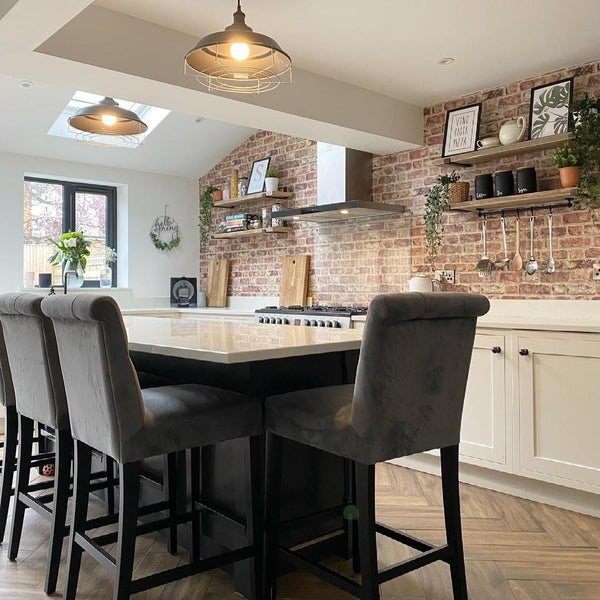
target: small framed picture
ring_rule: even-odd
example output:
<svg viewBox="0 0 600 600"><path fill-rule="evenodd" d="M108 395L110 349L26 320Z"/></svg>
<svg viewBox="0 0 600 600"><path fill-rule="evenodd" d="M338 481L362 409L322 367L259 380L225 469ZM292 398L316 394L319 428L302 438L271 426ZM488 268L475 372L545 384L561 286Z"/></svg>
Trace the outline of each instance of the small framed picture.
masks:
<svg viewBox="0 0 600 600"><path fill-rule="evenodd" d="M253 163L249 179L247 194L259 193L263 191L266 174L271 158L268 157L263 159L255 161Z"/></svg>
<svg viewBox="0 0 600 600"><path fill-rule="evenodd" d="M574 78L570 78L539 86L531 90L530 112L529 119L529 128L530 140L569 132L570 126L570 110L572 101Z"/></svg>
<svg viewBox="0 0 600 600"><path fill-rule="evenodd" d="M481 116L481 103L475 104L447 111L444 135L444 139L442 156L445 157L472 151L476 151L476 143L478 138Z"/></svg>

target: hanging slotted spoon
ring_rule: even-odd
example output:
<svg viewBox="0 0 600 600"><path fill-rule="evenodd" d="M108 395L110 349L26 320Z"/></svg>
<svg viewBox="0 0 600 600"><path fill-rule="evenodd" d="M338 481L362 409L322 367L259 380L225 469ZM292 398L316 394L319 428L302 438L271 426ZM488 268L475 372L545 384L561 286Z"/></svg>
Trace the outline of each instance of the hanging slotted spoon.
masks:
<svg viewBox="0 0 600 600"><path fill-rule="evenodd" d="M553 257L552 236L552 213L551 208L548 215L549 242L549 257L546 268L546 273L551 274L555 273L556 269L555 261Z"/></svg>
<svg viewBox="0 0 600 600"><path fill-rule="evenodd" d="M530 258L526 265L526 271L528 275L532 275L536 273L538 269L538 265L537 261L534 256L534 217L533 210L530 219L530 247L531 253Z"/></svg>
<svg viewBox="0 0 600 600"><path fill-rule="evenodd" d="M504 214L503 213L500 219L503 238L504 258L500 260L494 262L494 267L498 269L502 269L510 265L510 261L510 257L509 259L507 248L506 231Z"/></svg>
<svg viewBox="0 0 600 600"><path fill-rule="evenodd" d="M486 218L484 215L482 222L483 255L476 265L476 270L481 278L486 278L490 277L493 266L493 262L487 257L487 244L486 240L487 222Z"/></svg>

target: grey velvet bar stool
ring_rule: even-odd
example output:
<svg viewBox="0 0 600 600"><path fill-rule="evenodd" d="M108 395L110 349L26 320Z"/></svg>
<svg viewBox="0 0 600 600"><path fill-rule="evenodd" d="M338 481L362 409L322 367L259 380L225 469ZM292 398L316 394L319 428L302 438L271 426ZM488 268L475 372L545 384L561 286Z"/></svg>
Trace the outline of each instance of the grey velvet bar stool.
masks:
<svg viewBox="0 0 600 600"><path fill-rule="evenodd" d="M379 584L439 560L449 563L451 572L454 600L468 600L461 528L458 474L458 447L463 406L477 319L489 310L489 301L482 295L446 293L378 295L370 304L361 347L355 384L328 387L285 394L266 399L267 446L266 567L265 584L268 600L276 600L277 559L311 572L362 600L379 600ZM310 561L303 552L294 552L278 545L282 437L340 456L352 461L357 511L358 554L354 563L361 576L360 584ZM438 547L375 522L375 463L434 449L441 449L442 481L447 544ZM423 552L416 557L379 572L377 560L376 532Z"/></svg>
<svg viewBox="0 0 600 600"><path fill-rule="evenodd" d="M263 430L261 401L237 393L195 384L167 386L141 390L129 355L126 333L119 308L112 298L104 296L73 295L48 297L42 301L42 310L54 323L61 363L70 367L63 372L72 433L75 443L75 504L69 544L68 572L64 600L75 600L82 555L84 550L111 571L115 577L113 600L124 600L134 593L241 560L252 559L254 568L252 600L262 598L262 553L260 483L261 438ZM201 504L198 486L199 464L192 462L191 511L177 516L176 523L192 522L195 531L192 540L192 563L134 580L132 576L136 535L165 528L174 522L172 518L137 525L137 518L165 508L163 503L138 508L141 463L143 459L189 449L193 458L196 448L238 438L248 438L247 486L249 490L245 527L248 545L208 558L200 558L198 527ZM91 528L87 517L89 472L92 448L105 453L118 461L120 478L118 533L93 536L86 534ZM117 541L117 558L108 554L101 546Z"/></svg>

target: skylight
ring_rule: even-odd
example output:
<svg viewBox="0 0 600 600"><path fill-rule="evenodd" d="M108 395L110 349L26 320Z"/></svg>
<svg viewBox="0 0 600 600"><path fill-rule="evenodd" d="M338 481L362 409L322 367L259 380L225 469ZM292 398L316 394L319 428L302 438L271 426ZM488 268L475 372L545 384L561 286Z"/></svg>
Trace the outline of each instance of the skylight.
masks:
<svg viewBox="0 0 600 600"><path fill-rule="evenodd" d="M96 104L102 100L103 96L81 91L77 91L49 130L48 135L78 140L80 139L76 130L69 126L68 119L76 113L82 107ZM148 127L147 131L143 136L144 141L171 111L169 110L120 99L115 99L121 107L135 112ZM119 137L111 136L99 136L95 141L96 145L135 148L138 147Z"/></svg>

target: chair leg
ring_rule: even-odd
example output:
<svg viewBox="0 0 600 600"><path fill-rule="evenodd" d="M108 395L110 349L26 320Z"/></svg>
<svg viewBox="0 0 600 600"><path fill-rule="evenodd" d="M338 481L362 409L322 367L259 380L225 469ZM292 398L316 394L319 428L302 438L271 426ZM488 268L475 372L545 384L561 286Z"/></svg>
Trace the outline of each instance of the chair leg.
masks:
<svg viewBox="0 0 600 600"><path fill-rule="evenodd" d="M448 545L454 548L455 552L454 556L450 563L454 600L467 600L468 596L466 578L461 523L459 487L458 471L459 467L458 452L460 448L456 445L441 449L441 456L442 478L444 510L447 541Z"/></svg>
<svg viewBox="0 0 600 600"><path fill-rule="evenodd" d="M170 453L165 457L164 478L164 485L169 506L169 518L174 520L177 516L177 498L176 491L177 485L176 466L176 453ZM169 528L167 540L167 550L172 555L176 554L178 545L177 536L177 524L173 523Z"/></svg>
<svg viewBox="0 0 600 600"><path fill-rule="evenodd" d="M105 499L106 509L107 515L115 515L115 486L108 484L108 486L106 489L106 495ZM107 482L115 478L115 461L110 457L106 454L105 459L107 478Z"/></svg>
<svg viewBox="0 0 600 600"><path fill-rule="evenodd" d="M65 536L66 526L67 505L70 494L70 482L72 447L72 440L70 432L56 430L55 462L55 475L54 486L52 520L45 584L45 594L55 593L59 570L63 540Z"/></svg>
<svg viewBox="0 0 600 600"><path fill-rule="evenodd" d="M192 448L190 451L190 486L192 521L191 526L191 537L192 535L190 557L191 562L197 562L200 558L201 517L201 511L194 504L201 500L201 452L200 448Z"/></svg>
<svg viewBox="0 0 600 600"><path fill-rule="evenodd" d="M5 406L5 413L4 450L3 456L2 471L0 483L0 545L3 541L6 527L11 496L13 492L13 478L16 468L16 451L18 440L18 418L15 406Z"/></svg>
<svg viewBox="0 0 600 600"><path fill-rule="evenodd" d="M266 600L276 600L277 559L278 545L278 534L281 490L282 454L282 438L270 432L267 432L266 445L266 488L265 513L266 517L265 536L264 582L265 592L264 596Z"/></svg>
<svg viewBox="0 0 600 600"><path fill-rule="evenodd" d="M75 441L74 458L74 507L69 542L69 550L67 562L68 567L63 600L75 600L83 550L75 541L75 533L84 534L87 519L92 452L90 447L79 441Z"/></svg>
<svg viewBox="0 0 600 600"><path fill-rule="evenodd" d="M120 465L120 506L118 532L118 543L116 565L116 575L113 596L113 600L128 600L130 596L135 550L137 519L138 510L140 463L135 462Z"/></svg>
<svg viewBox="0 0 600 600"><path fill-rule="evenodd" d="M263 513L261 465L263 461L262 449L263 445L263 436L255 436L248 439L248 450L245 468L246 488L245 492L246 502L246 516L248 544L254 546L254 555L251 561L251 588L249 600L260 600L263 596L264 548L264 540Z"/></svg>
<svg viewBox="0 0 600 600"><path fill-rule="evenodd" d="M17 470L17 478L15 487L13 515L9 546L8 556L9 560L16 560L18 554L23 526L24 515L26 507L24 503L19 500L19 493L26 493L28 489L31 463L34 424L32 420L19 414L19 456Z"/></svg>
<svg viewBox="0 0 600 600"><path fill-rule="evenodd" d="M375 466L355 463L356 481L356 492L358 512L358 532L359 552L362 584L361 589L361 600L379 600L378 569L376 539L375 504Z"/></svg>
<svg viewBox="0 0 600 600"><path fill-rule="evenodd" d="M349 459L344 459L345 483L345 506L344 523L347 539L347 558L352 558L352 566L354 573L360 573L360 560L358 546L358 524L356 504L356 486L355 463Z"/></svg>

